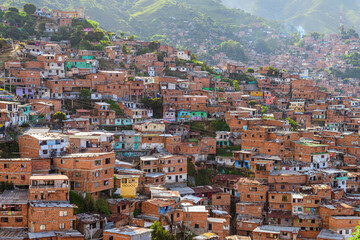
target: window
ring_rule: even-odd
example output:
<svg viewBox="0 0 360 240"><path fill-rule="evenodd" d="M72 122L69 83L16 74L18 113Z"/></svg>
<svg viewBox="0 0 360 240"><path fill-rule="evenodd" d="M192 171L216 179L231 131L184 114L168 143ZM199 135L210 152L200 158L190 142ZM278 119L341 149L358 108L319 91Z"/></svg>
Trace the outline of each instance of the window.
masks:
<svg viewBox="0 0 360 240"><path fill-rule="evenodd" d="M95 166L97 166L101 165L101 160L95 160Z"/></svg>
<svg viewBox="0 0 360 240"><path fill-rule="evenodd" d="M64 164L65 162L65 160L61 159L61 164Z"/></svg>
<svg viewBox="0 0 360 240"><path fill-rule="evenodd" d="M40 226L40 230L46 230L46 225L45 224L41 224Z"/></svg>
<svg viewBox="0 0 360 240"><path fill-rule="evenodd" d="M186 218L190 218L190 214L186 214Z"/></svg>
<svg viewBox="0 0 360 240"><path fill-rule="evenodd" d="M287 196L285 195L282 196L282 201L287 201Z"/></svg>
<svg viewBox="0 0 360 240"><path fill-rule="evenodd" d="M1 222L8 222L8 218L6 217L2 217L1 220Z"/></svg>
<svg viewBox="0 0 360 240"><path fill-rule="evenodd" d="M59 215L60 217L67 216L67 211L59 211Z"/></svg>
<svg viewBox="0 0 360 240"><path fill-rule="evenodd" d="M113 240L113 236L109 236L109 240Z"/></svg>
<svg viewBox="0 0 360 240"><path fill-rule="evenodd" d="M284 206L285 205L281 204L280 203L279 208L284 208Z"/></svg>
<svg viewBox="0 0 360 240"><path fill-rule="evenodd" d="M65 227L65 223L60 223L59 225L59 229L64 229Z"/></svg>
<svg viewBox="0 0 360 240"><path fill-rule="evenodd" d="M256 192L257 191L257 187L251 187L250 186L249 191L255 191Z"/></svg>
<svg viewBox="0 0 360 240"><path fill-rule="evenodd" d="M75 187L80 188L81 187L81 183L76 182L75 185Z"/></svg>
<svg viewBox="0 0 360 240"><path fill-rule="evenodd" d="M110 158L106 158L105 160L105 164L110 164L111 163L111 159Z"/></svg>
<svg viewBox="0 0 360 240"><path fill-rule="evenodd" d="M4 164L4 168L9 168L9 164Z"/></svg>
<svg viewBox="0 0 360 240"><path fill-rule="evenodd" d="M194 228L195 227L197 230L199 228L199 224L195 224Z"/></svg>
<svg viewBox="0 0 360 240"><path fill-rule="evenodd" d="M21 217L16 217L15 219L15 223L16 222L18 223L23 222L23 218Z"/></svg>
<svg viewBox="0 0 360 240"><path fill-rule="evenodd" d="M221 199L221 196L216 196L216 199Z"/></svg>

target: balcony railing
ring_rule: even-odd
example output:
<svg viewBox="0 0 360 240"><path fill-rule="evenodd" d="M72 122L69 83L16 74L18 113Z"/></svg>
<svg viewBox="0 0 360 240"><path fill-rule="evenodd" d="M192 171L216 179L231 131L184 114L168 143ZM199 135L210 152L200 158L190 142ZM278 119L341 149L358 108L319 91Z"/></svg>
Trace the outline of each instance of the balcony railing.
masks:
<svg viewBox="0 0 360 240"><path fill-rule="evenodd" d="M30 189L40 189L55 188L69 188L69 185L67 184L58 184L50 185L41 184L37 185L30 185Z"/></svg>

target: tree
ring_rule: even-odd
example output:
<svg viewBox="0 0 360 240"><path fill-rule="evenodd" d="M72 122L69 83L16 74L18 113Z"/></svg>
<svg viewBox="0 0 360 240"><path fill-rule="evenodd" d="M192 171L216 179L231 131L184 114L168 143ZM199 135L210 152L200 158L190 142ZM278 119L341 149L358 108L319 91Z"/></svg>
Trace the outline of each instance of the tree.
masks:
<svg viewBox="0 0 360 240"><path fill-rule="evenodd" d="M261 108L261 112L263 115L268 113L268 109L270 109L266 106L262 106Z"/></svg>
<svg viewBox="0 0 360 240"><path fill-rule="evenodd" d="M299 123L298 123L295 121L289 118L286 118L286 120L288 120L291 127L291 131L295 131L300 127Z"/></svg>
<svg viewBox="0 0 360 240"><path fill-rule="evenodd" d="M317 32L312 32L311 34L311 38L312 37L316 40L321 39L319 38L323 37L323 35Z"/></svg>
<svg viewBox="0 0 360 240"><path fill-rule="evenodd" d="M270 66L268 66L267 71L267 75L272 76L278 76L280 72L280 70L274 67Z"/></svg>
<svg viewBox="0 0 360 240"><path fill-rule="evenodd" d="M360 238L360 226L358 225L357 227L356 225L355 232L353 232L353 237L350 237L349 240L359 240Z"/></svg>
<svg viewBox="0 0 360 240"><path fill-rule="evenodd" d="M252 107L256 105L257 102L255 100L251 100L250 102L249 100L249 105Z"/></svg>
<svg viewBox="0 0 360 240"><path fill-rule="evenodd" d="M123 43L122 49L122 53L125 54L130 54L131 52L129 48L127 43L125 43L124 45Z"/></svg>
<svg viewBox="0 0 360 240"><path fill-rule="evenodd" d="M35 13L36 9L36 6L33 4L27 3L29 4L25 4L23 8L27 15L31 15Z"/></svg>
<svg viewBox="0 0 360 240"><path fill-rule="evenodd" d="M224 121L218 120L212 120L210 123L210 130L215 132L218 131L230 131L229 125Z"/></svg>
<svg viewBox="0 0 360 240"><path fill-rule="evenodd" d="M353 37L355 38L359 38L359 35L354 28L350 28L346 31L345 27L343 26L342 25L342 30L341 34L343 39L349 39Z"/></svg>
<svg viewBox="0 0 360 240"><path fill-rule="evenodd" d="M193 177L196 176L196 170L195 165L191 162L192 161L188 159L187 162L187 171L188 175Z"/></svg>
<svg viewBox="0 0 360 240"><path fill-rule="evenodd" d="M254 47L256 52L263 53L269 53L270 51L270 50L266 42L262 39L258 39L255 41L255 45Z"/></svg>
<svg viewBox="0 0 360 240"><path fill-rule="evenodd" d="M76 208L75 209L75 214L82 213L84 212L84 200L82 196L78 193L72 190L70 190L69 199L70 197L70 203L74 204L78 207Z"/></svg>
<svg viewBox="0 0 360 240"><path fill-rule="evenodd" d="M91 102L90 104L91 98L91 91L88 89L81 89L80 93L79 94L79 100L81 100L81 104L83 108L87 109L91 108Z"/></svg>
<svg viewBox="0 0 360 240"><path fill-rule="evenodd" d="M53 115L53 119L57 120L58 121L61 128L63 129L63 121L66 120L66 114L62 112L59 111L57 112Z"/></svg>
<svg viewBox="0 0 360 240"><path fill-rule="evenodd" d="M246 55L245 55L244 51L239 42L231 40L227 40L229 41L222 42L218 51L223 52L230 58L234 60L236 60L243 61L247 59Z"/></svg>
<svg viewBox="0 0 360 240"><path fill-rule="evenodd" d="M83 39L79 42L78 46L79 50L90 50L94 47L93 46L88 40Z"/></svg>
<svg viewBox="0 0 360 240"><path fill-rule="evenodd" d="M5 190L13 190L14 188L14 184L11 182L5 181L7 182L1 181L0 184L0 193L1 193Z"/></svg>
<svg viewBox="0 0 360 240"><path fill-rule="evenodd" d="M134 35L130 35L130 37L129 35L127 39L131 41L134 40L135 40L135 36Z"/></svg>
<svg viewBox="0 0 360 240"><path fill-rule="evenodd" d="M38 29L39 33L43 33L44 32L46 27L46 23L45 22L41 22L38 27Z"/></svg>
<svg viewBox="0 0 360 240"><path fill-rule="evenodd" d="M110 109L114 111L115 111L117 117L118 116L123 116L124 114L123 110L122 110L116 102L112 100L108 100L107 103L110 104Z"/></svg>
<svg viewBox="0 0 360 240"><path fill-rule="evenodd" d="M240 87L238 82L239 81L235 80L233 81L233 85L236 91L240 91Z"/></svg>
<svg viewBox="0 0 360 240"><path fill-rule="evenodd" d="M81 41L84 37L85 35L84 31L84 27L82 25L78 25L77 24L76 29L71 35L69 39L72 47L77 47Z"/></svg>
<svg viewBox="0 0 360 240"><path fill-rule="evenodd" d="M253 68L248 68L246 71L246 73L254 73L255 72Z"/></svg>
<svg viewBox="0 0 360 240"><path fill-rule="evenodd" d="M91 98L91 93L89 89L81 89L79 96L80 99L82 100L89 101Z"/></svg>
<svg viewBox="0 0 360 240"><path fill-rule="evenodd" d="M14 13L17 13L18 15L19 11L18 9L14 7L11 7L7 10Z"/></svg>
<svg viewBox="0 0 360 240"><path fill-rule="evenodd" d="M91 42L99 42L104 39L105 35L104 32L100 31L90 31L86 34L85 39Z"/></svg>
<svg viewBox="0 0 360 240"><path fill-rule="evenodd" d="M87 212L95 212L96 208L95 203L96 205L96 203L92 196L88 193L86 193L86 196L84 200L84 211Z"/></svg>
<svg viewBox="0 0 360 240"><path fill-rule="evenodd" d="M151 233L151 239L154 240L175 240L175 237L168 232L170 231L165 230L165 229L161 224L160 222L156 221L149 227L153 230Z"/></svg>
<svg viewBox="0 0 360 240"><path fill-rule="evenodd" d="M111 214L108 204L107 200L105 198L101 198L97 200L95 206L97 214L98 213L105 214L105 215L109 215Z"/></svg>
<svg viewBox="0 0 360 240"><path fill-rule="evenodd" d="M163 102L161 98L145 98L141 101L147 109L148 108L149 108L153 110L153 117L156 118L163 118Z"/></svg>

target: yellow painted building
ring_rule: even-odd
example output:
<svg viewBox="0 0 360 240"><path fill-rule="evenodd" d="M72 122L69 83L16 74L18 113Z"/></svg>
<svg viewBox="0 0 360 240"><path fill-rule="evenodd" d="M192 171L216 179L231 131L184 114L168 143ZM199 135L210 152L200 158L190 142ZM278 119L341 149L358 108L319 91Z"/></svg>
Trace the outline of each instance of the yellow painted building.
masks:
<svg viewBox="0 0 360 240"><path fill-rule="evenodd" d="M263 97L263 92L261 91L251 91L250 94L250 96L255 97Z"/></svg>
<svg viewBox="0 0 360 240"><path fill-rule="evenodd" d="M135 198L139 185L139 180L140 176L138 175L116 175L116 183L121 192L121 196L125 198Z"/></svg>
<svg viewBox="0 0 360 240"><path fill-rule="evenodd" d="M289 108L293 110L295 111L293 112L299 113L303 113L305 110L305 102L290 102L290 104Z"/></svg>

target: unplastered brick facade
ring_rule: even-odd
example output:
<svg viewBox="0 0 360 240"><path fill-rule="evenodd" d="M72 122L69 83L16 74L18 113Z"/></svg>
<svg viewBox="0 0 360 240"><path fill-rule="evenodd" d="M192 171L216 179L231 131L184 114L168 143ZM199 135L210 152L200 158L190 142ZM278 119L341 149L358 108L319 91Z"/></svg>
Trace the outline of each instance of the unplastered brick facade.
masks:
<svg viewBox="0 0 360 240"><path fill-rule="evenodd" d="M109 193L110 189L112 189L114 185L114 178L115 154L116 153L112 152L107 153L78 153L66 155L62 157L55 158L53 162L54 166L58 171L60 173L69 176L71 189L83 194L86 193L90 193L95 199L99 198L101 192L105 193Z"/></svg>

